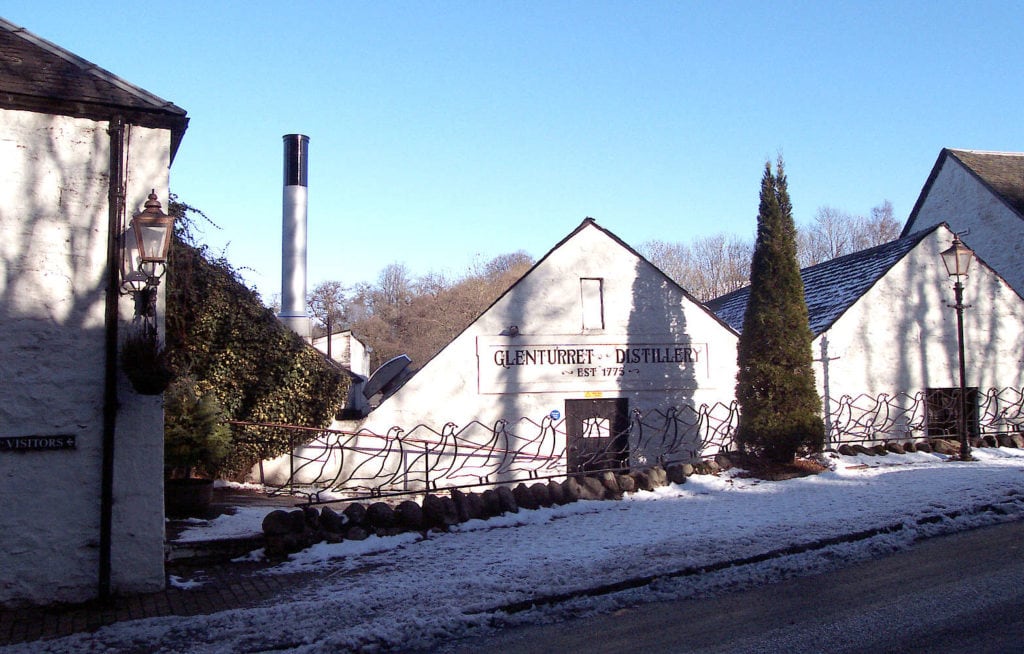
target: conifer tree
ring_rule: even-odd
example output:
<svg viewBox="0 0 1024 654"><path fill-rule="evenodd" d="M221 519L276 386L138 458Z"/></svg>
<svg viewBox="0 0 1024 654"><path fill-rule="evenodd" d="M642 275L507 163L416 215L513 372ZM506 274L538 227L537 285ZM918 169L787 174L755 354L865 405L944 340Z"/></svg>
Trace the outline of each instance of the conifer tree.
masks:
<svg viewBox="0 0 1024 654"><path fill-rule="evenodd" d="M761 186L757 236L751 267L749 298L738 346L738 367L736 395L740 411L735 441L742 451L782 463L792 462L800 449L820 450L823 443L823 426L812 364L812 339L802 281L798 267L796 233L782 157L777 160L777 174L773 175L770 161L766 163Z"/></svg>

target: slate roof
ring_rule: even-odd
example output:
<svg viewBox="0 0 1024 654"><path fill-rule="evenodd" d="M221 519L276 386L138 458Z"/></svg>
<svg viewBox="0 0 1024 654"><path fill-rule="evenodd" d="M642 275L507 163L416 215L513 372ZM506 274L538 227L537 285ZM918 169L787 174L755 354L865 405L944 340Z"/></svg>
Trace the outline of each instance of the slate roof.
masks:
<svg viewBox="0 0 1024 654"><path fill-rule="evenodd" d="M175 153L188 124L185 110L119 78L115 75L20 27L0 18L0 108L30 111L107 121L119 114L126 122L144 127L169 129L172 135L171 154Z"/></svg>
<svg viewBox="0 0 1024 654"><path fill-rule="evenodd" d="M913 229L913 224L934 182L946 161L951 157L959 162L985 187L1024 220L1024 153L975 151L943 148L924 186L903 230L904 236Z"/></svg>
<svg viewBox="0 0 1024 654"><path fill-rule="evenodd" d="M940 226L936 225L928 229L900 239L803 269L801 273L812 333L816 336L827 330L861 297L899 261L925 237ZM707 307L738 332L742 330L750 286L741 289L707 302Z"/></svg>

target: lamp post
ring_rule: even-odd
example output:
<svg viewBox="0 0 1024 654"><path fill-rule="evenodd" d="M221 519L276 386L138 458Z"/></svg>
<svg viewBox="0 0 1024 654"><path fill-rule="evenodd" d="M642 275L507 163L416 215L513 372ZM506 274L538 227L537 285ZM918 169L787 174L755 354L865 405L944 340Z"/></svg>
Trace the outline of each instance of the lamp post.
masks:
<svg viewBox="0 0 1024 654"><path fill-rule="evenodd" d="M954 278L955 304L949 306L955 308L957 316L958 355L959 367L959 411L960 459L964 461L972 460L967 430L965 368L963 324L963 312L966 307L963 303L963 289L962 278L966 278L974 253L960 241L959 234L954 234L952 246L941 253L943 261L949 275Z"/></svg>

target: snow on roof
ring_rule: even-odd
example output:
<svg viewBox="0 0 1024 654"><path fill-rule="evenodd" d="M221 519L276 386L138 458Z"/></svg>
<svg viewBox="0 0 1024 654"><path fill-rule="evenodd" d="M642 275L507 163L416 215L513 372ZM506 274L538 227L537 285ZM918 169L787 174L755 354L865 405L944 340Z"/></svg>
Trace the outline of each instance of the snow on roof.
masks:
<svg viewBox="0 0 1024 654"><path fill-rule="evenodd" d="M865 250L802 269L801 273L812 333L816 336L830 328L835 321L926 236L939 226ZM750 287L748 286L708 302L707 306L717 315L737 331L742 331Z"/></svg>

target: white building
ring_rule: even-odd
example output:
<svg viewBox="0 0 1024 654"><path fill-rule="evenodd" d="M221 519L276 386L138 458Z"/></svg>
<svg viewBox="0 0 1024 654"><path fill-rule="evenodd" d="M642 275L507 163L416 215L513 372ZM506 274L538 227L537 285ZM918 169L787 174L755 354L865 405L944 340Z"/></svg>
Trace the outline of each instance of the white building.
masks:
<svg viewBox="0 0 1024 654"><path fill-rule="evenodd" d="M903 230L904 236L944 222L957 232L967 232L966 239L982 258L1019 292L1024 295L1024 153L988 152L970 150L942 149Z"/></svg>
<svg viewBox="0 0 1024 654"><path fill-rule="evenodd" d="M708 412L719 412L715 419L727 423L736 379L736 333L648 261L589 218L546 255L466 329L360 422L336 423L337 430L360 435L334 434L297 451L297 458L263 463L268 482L283 481L299 461L299 481L329 480L353 474L365 484L416 489L424 484L506 480L541 474L552 475L613 464L638 464L670 459L691 459L708 450ZM644 433L636 421L642 416L653 426Z"/></svg>
<svg viewBox="0 0 1024 654"><path fill-rule="evenodd" d="M802 269L816 364L816 378L832 442L879 439L903 439L948 434L956 425L957 408L951 398L959 392L958 343L953 285L939 254L951 246L954 234L944 223L877 247ZM977 259L964 283L964 335L971 431L991 429L1002 420L1021 421L1021 391L1024 387L1024 300L985 260ZM708 306L737 330L741 330L749 291L748 287L709 302Z"/></svg>
<svg viewBox="0 0 1024 654"><path fill-rule="evenodd" d="M334 361L359 376L366 378L370 375L370 351L363 342L353 335L349 329L329 335L313 338L312 345L319 351L327 355Z"/></svg>
<svg viewBox="0 0 1024 654"><path fill-rule="evenodd" d="M0 491L5 506L0 522L0 605L82 601L109 594L160 590L164 587L163 426L161 398L136 395L118 367L118 343L135 316L133 299L119 293L118 261L125 224L143 205L151 189L167 207L169 166L188 123L183 110L10 23L0 20L0 229ZM110 202L123 191L125 202Z"/></svg>

